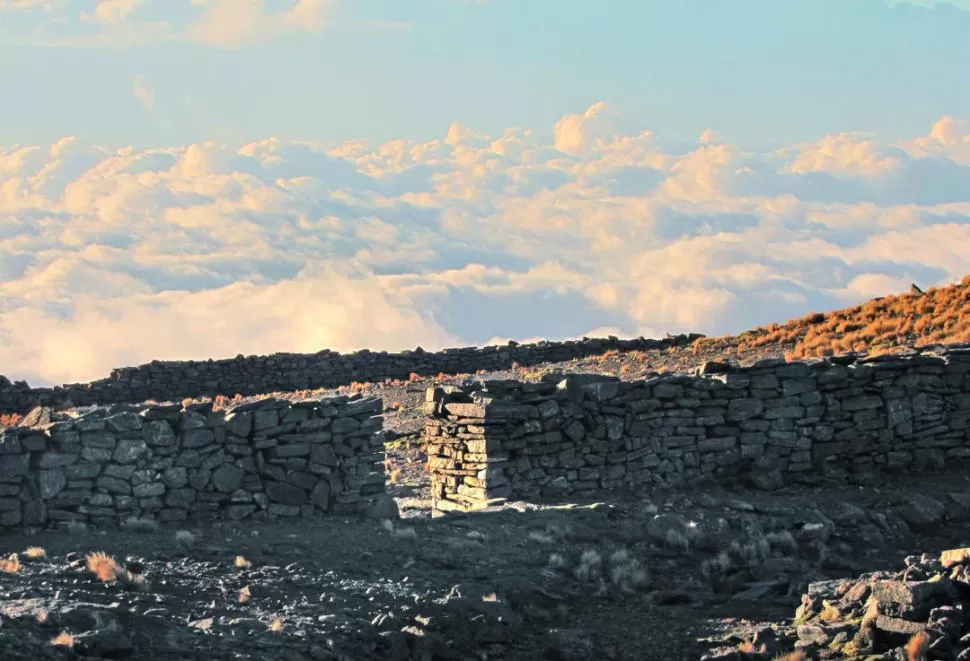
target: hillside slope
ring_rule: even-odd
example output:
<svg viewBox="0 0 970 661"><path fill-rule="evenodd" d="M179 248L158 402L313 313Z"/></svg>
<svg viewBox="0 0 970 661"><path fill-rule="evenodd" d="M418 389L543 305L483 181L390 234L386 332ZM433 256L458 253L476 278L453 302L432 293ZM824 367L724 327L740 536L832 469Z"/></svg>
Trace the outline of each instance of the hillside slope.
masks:
<svg viewBox="0 0 970 661"><path fill-rule="evenodd" d="M873 299L861 305L825 313L814 313L783 323L775 323L730 337L708 338L698 341L694 349L695 354L708 354L712 350L725 356L766 352L795 359L829 356L854 351L874 353L884 353L919 346L970 341L970 275L959 284L940 288L932 288L923 293L915 291Z"/></svg>

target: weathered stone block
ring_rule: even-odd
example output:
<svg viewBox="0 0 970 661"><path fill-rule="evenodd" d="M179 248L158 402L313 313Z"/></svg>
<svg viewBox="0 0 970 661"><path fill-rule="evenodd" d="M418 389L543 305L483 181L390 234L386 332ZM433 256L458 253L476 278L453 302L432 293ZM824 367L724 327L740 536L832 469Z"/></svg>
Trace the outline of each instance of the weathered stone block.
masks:
<svg viewBox="0 0 970 661"><path fill-rule="evenodd" d="M297 507L306 503L308 499L306 491L298 487L283 482L273 481L266 482L265 492L271 502Z"/></svg>

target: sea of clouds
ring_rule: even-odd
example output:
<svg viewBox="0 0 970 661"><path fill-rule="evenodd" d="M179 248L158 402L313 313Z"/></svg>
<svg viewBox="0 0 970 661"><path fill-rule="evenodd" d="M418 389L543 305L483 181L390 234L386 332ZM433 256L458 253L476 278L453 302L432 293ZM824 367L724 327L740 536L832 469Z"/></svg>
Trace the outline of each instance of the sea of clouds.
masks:
<svg viewBox="0 0 970 661"><path fill-rule="evenodd" d="M156 149L110 149L69 137L50 145L0 146L0 372L38 385L92 380L116 367L161 359L193 359L282 351L436 348L514 339L578 337L584 335L654 336L685 331L722 334L907 289L912 281L927 286L951 283L970 273L970 122L945 116L919 136L892 145L855 134L829 135L813 143L755 149L724 143L710 130L692 144L677 144L650 133L624 134L607 104L599 102L584 112L564 116L551 132L515 128L487 137L454 123L439 140L329 145L268 139L241 145L207 143Z"/></svg>

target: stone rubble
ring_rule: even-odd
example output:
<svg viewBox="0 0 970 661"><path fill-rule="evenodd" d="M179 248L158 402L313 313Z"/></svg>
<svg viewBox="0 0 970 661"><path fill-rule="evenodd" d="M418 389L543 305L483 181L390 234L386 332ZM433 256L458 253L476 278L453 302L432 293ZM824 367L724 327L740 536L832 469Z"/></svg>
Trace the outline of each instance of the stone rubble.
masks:
<svg viewBox="0 0 970 661"><path fill-rule="evenodd" d="M771 628L757 630L743 642L752 643L743 650L736 646L718 648L703 656L701 661L767 661L792 648L805 652L810 659L825 659L903 661L932 659L942 661L965 661L970 658L970 548L946 550L938 556L927 554L906 557L906 568L896 572L881 571L863 574L857 578L812 582L802 597L790 631L781 635Z"/></svg>

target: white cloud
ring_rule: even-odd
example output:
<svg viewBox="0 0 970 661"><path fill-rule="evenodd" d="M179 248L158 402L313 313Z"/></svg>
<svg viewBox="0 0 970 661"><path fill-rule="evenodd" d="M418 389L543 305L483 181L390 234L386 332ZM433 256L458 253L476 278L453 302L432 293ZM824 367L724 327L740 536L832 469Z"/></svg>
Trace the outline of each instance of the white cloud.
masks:
<svg viewBox="0 0 970 661"><path fill-rule="evenodd" d="M586 152L592 145L598 136L595 129L600 128L608 109L608 104L604 101L599 101L588 108L585 112L565 115L554 126L555 146L559 151L569 154L576 155Z"/></svg>
<svg viewBox="0 0 970 661"><path fill-rule="evenodd" d="M325 28L335 0L185 0L87 0L73 3L68 0L0 0L0 12L11 11L33 12L40 15L30 30L2 36L13 45L41 45L51 47L128 47L166 41L191 41L218 48L232 48L299 33L320 34ZM168 15L174 22L148 19L152 12L139 12L142 7L157 9L171 4L178 6L178 12ZM359 24L367 29L410 28L406 22L372 21ZM78 23L85 25L78 31Z"/></svg>
<svg viewBox="0 0 970 661"><path fill-rule="evenodd" d="M133 93L146 110L151 111L154 109L154 92L143 75L139 74L134 78L133 85Z"/></svg>
<svg viewBox="0 0 970 661"><path fill-rule="evenodd" d="M91 21L95 21L108 24L118 24L127 21L136 8L145 3L147 0L99 0L96 6L93 14L82 14L82 18Z"/></svg>
<svg viewBox="0 0 970 661"><path fill-rule="evenodd" d="M158 149L110 149L69 137L52 144L0 149L0 362L11 377L42 383L97 379L114 367L159 358L192 358L290 350L424 347L429 349L500 338L575 337L586 334L649 335L686 331L721 333L855 302L909 286L940 284L962 277L970 260L970 131L964 119L945 117L914 139L894 145L847 133L773 151L750 152L709 135L691 148L669 151L652 133L620 134L604 103L559 121L553 142L528 129L510 129L490 137L456 123L436 140L324 146L268 139L235 147L213 141ZM146 80L136 78L134 90L148 107L152 100Z"/></svg>
<svg viewBox="0 0 970 661"><path fill-rule="evenodd" d="M0 0L0 11L15 11L42 10L46 13L51 13L57 9L66 6L69 0Z"/></svg>
<svg viewBox="0 0 970 661"><path fill-rule="evenodd" d="M322 29L330 0L299 0L288 10L272 12L267 9L264 0L215 0L204 4L208 8L203 16L191 27L190 34L197 41L216 47L231 47L273 36L288 30L306 31L316 33Z"/></svg>

